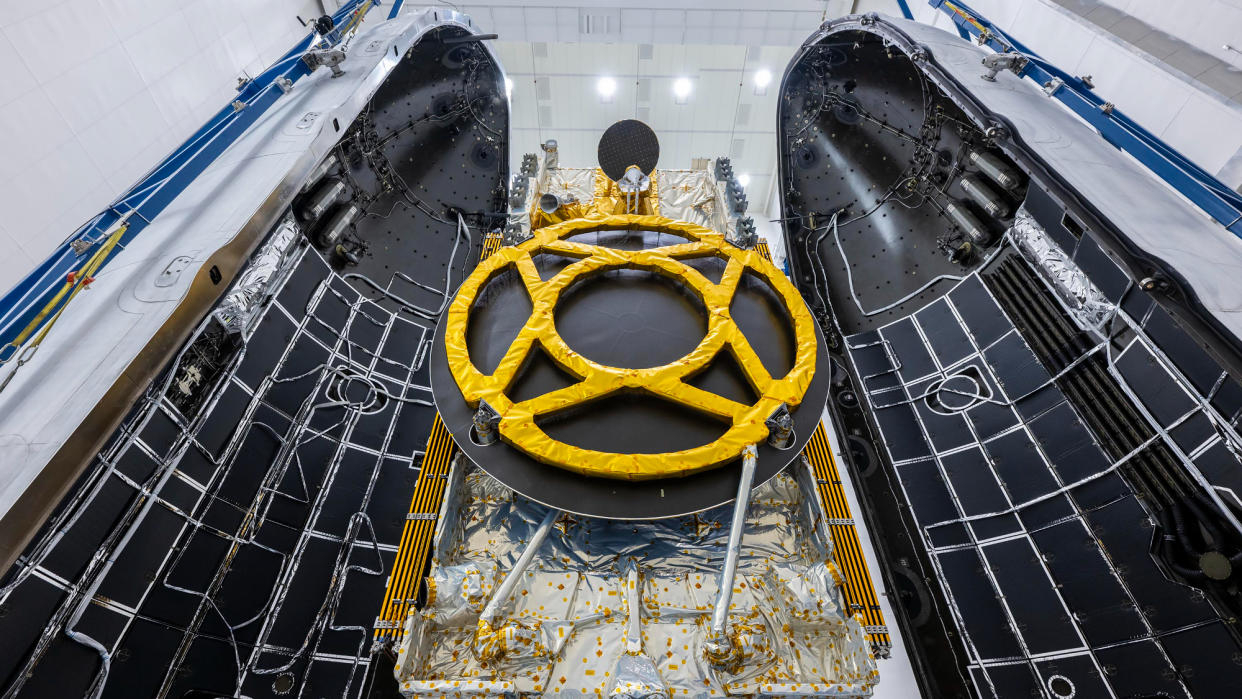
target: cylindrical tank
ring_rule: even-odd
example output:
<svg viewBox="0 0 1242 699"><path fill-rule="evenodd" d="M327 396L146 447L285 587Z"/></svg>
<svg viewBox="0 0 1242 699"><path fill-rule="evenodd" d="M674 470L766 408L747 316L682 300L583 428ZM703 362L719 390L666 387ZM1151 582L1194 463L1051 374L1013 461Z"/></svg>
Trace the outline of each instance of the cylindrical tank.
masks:
<svg viewBox="0 0 1242 699"><path fill-rule="evenodd" d="M1017 172L997 156L993 154L974 150L970 150L967 159L985 175L1005 189L1014 190L1020 186L1021 182Z"/></svg>
<svg viewBox="0 0 1242 699"><path fill-rule="evenodd" d="M308 190L317 185L322 178L323 178L337 165L338 161L335 154L331 154L317 165L312 171L307 180L306 190Z"/></svg>
<svg viewBox="0 0 1242 699"><path fill-rule="evenodd" d="M358 216L361 210L356 204L350 203L339 210L321 227L317 235L317 239L320 245L328 248L333 247L339 243L343 237L346 230Z"/></svg>
<svg viewBox="0 0 1242 699"><path fill-rule="evenodd" d="M344 194L346 190L346 186L341 180L334 178L327 180L310 194L303 204L301 214L303 219L307 221L315 221L324 215Z"/></svg>
<svg viewBox="0 0 1242 699"><path fill-rule="evenodd" d="M965 175L959 179L959 184L968 197L977 204L990 216L1001 219L1009 217L1010 207L1007 202L994 192L977 177L970 175Z"/></svg>
<svg viewBox="0 0 1242 699"><path fill-rule="evenodd" d="M945 205L944 210L957 227L961 229L971 242L981 247L991 242L992 236L991 232L983 226L976 216L972 213L964 203L950 199Z"/></svg>

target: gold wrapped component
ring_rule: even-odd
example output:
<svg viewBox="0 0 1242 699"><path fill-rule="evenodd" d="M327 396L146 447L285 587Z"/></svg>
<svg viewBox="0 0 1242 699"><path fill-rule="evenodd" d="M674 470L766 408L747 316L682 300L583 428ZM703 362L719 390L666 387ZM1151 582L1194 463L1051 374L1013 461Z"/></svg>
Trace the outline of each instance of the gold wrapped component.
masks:
<svg viewBox="0 0 1242 699"><path fill-rule="evenodd" d="M790 281L757 251L739 249L726 242L722 235L702 226L656 216L624 214L575 219L535 230L533 238L515 246L502 248L481 262L461 287L449 308L445 337L447 362L464 399L474 408L483 400L500 415L500 438L538 461L591 476L625 479L647 479L686 475L716 467L738 458L746 447L767 439L766 419L783 403L794 409L801 401L816 371L817 339L812 316ZM687 355L664 366L642 369L607 367L592 361L571 349L555 330L554 313L561 292L583 277L623 268L648 270L682 282L701 299L709 315L707 332L698 346ZM584 449L553 440L537 424L538 419L621 391L643 391L710 415L730 426L715 442L682 451L657 454L617 454ZM465 331L473 304L488 280L508 268L515 269L533 301L531 316L491 375L483 375L470 360ZM730 314L730 304L745 271L758 275L778 295L792 323L796 349L793 367L784 377L771 377ZM564 371L580 380L572 385L516 404L507 396L535 343ZM684 381L707 368L719 353L727 349L741 368L759 399L747 406L689 385ZM566 240L578 233L628 229L675 233L691 242L645 250L625 251ZM545 251L579 260L546 282L541 279L532 256ZM719 285L680 260L714 255L728 262Z"/></svg>
<svg viewBox="0 0 1242 699"><path fill-rule="evenodd" d="M554 224L582 218L627 214L627 196L599 169L592 170L593 186L589 201L583 201L579 196L581 188L581 171L557 170L548 172L538 191L562 196L568 195L579 199L573 203L563 206L550 213L542 211L537 205L531 205L530 218L532 231ZM659 173L652 173L650 188L639 194L637 213L643 215L660 215Z"/></svg>
<svg viewBox="0 0 1242 699"><path fill-rule="evenodd" d="M592 208L595 215L623 215L627 213L627 201L626 194L619 189L618 185L607 177L601 170L596 170L594 199ZM658 172L652 172L650 176L650 188L646 191L639 193L636 213L640 215L660 216L660 210Z"/></svg>

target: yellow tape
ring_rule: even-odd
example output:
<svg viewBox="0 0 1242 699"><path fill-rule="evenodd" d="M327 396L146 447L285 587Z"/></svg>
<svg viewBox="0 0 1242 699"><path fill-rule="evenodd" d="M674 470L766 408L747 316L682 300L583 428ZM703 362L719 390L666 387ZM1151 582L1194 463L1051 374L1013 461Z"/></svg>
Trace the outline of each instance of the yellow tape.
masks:
<svg viewBox="0 0 1242 699"><path fill-rule="evenodd" d="M68 300L51 318L38 334L32 346L38 346L72 299L88 284L88 280L95 274L129 227L128 222L122 222L92 255L83 266L73 272L73 281L67 280L60 290L7 346L20 347L48 316L51 312L68 294Z"/></svg>
<svg viewBox="0 0 1242 699"><path fill-rule="evenodd" d="M861 610L863 625L876 630L885 626L883 616L856 529L852 524L831 524L829 528L835 546L834 556L844 569L844 578L832 561L828 562L829 569L838 585L842 587L847 601L852 609ZM818 494L826 516L837 521L852 521L852 516L841 479L824 429L821 423L816 428L804 452L818 482ZM890 648L891 644L889 634L881 632L868 632L868 638L875 647Z"/></svg>
<svg viewBox="0 0 1242 699"><path fill-rule="evenodd" d="M398 640L404 635L404 623L418 593L418 584L423 577L434 534L436 521L422 518L407 518L399 544L399 548L378 618L382 625L375 632L376 638L390 638ZM450 435L438 413L434 419L422 465L415 486L409 511L411 515L437 514L441 506L455 448ZM428 593L434 595L434 586Z"/></svg>
<svg viewBox="0 0 1242 699"><path fill-rule="evenodd" d="M646 215L611 215L572 220L536 230L533 238L519 245L499 249L480 264L460 288L448 310L445 338L447 362L465 400L475 408L484 400L500 415L499 432L501 439L539 461L590 476L637 480L686 475L716 467L740 457L743 449L767 438L766 419L784 403L792 409L800 403L814 375L817 347L814 322L800 295L787 278L757 251L735 248L716 232L695 224ZM697 348L668 365L642 369L601 366L569 348L556 329L553 315L561 292L582 278L620 268L645 269L678 280L699 296L709 315L707 332ZM676 452L656 454L616 454L580 448L551 439L536 423L540 419L622 391L645 392L708 414L730 426L725 433L712 443ZM517 271L532 300L532 314L491 376L482 374L471 361L465 333L473 305L487 281L508 268ZM796 349L793 367L784 377L772 377L730 315L730 305L742 275L749 270L775 290L792 322ZM507 395L536 343L564 371L580 380L576 384L515 404ZM708 367L721 351L730 351L759 399L747 406L683 382ZM625 251L566 240L583 232L630 229L672 233L691 242L645 250ZM542 281L532 258L543 251L578 259L550 280ZM728 263L717 285L680 260L715 255Z"/></svg>

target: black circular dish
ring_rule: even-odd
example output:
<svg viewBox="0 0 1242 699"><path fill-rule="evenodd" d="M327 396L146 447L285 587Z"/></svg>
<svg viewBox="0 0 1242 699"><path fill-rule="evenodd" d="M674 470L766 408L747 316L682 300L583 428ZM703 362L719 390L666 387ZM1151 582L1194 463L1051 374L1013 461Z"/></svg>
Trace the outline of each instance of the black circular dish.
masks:
<svg viewBox="0 0 1242 699"><path fill-rule="evenodd" d="M496 479L530 499L576 514L615 519L652 519L690 514L729 502L737 495L740 459L711 470L684 477L631 481L591 477L541 463L503 442L481 447L470 438L474 410L465 402L449 370L444 350L445 323L443 317L436 330L430 361L430 377L437 409L457 445L472 461ZM688 437L698 438L697 445L715 438L675 414L657 421L645 410L626 411L623 399L617 408L598 413L598 420L573 417L544 428L561 440L590 448L600 443L625 444L614 435L636 435L634 452L658 453L686 448ZM593 282L589 307L575 307L572 327L559 327L567 343L584 349L631 329L617 327L635 317L630 312L616 313L615 308L630 308L634 270L627 270L612 290L612 305L606 280ZM800 406L793 412L795 441L783 451L762 443L759 448L754 485L758 486L773 477L798 456L818 424L830 384L830 364L819 328L815 326L817 349L816 373ZM481 316L476 307L466 334L471 342L494 340L494 346L471 348L476 362L497 360L515 333L514 322L488 322L530 312L522 294L501 291L479 295L491 304ZM733 315L763 361L786 352L787 320L772 313L770 303L734 303ZM546 370L516 380L524 392L541 382L549 389L565 384ZM673 296L685 293L660 279L644 285L644 294L660 289ZM651 327L675 328L682 326L653 317L633 320ZM684 303L683 298L670 298L669 305L648 302L643 307L654 311ZM634 347L634 360L641 364L651 348ZM573 336L577 333L601 333L594 337ZM599 321L593 326L588 319L593 312ZM692 334L698 330L687 327L684 332Z"/></svg>
<svg viewBox="0 0 1242 699"><path fill-rule="evenodd" d="M598 144L597 153L600 169L613 181L619 181L631 165L638 166L645 175L650 175L654 170L658 162L660 151L658 140L654 131L643 122L631 119L616 122L605 131Z"/></svg>

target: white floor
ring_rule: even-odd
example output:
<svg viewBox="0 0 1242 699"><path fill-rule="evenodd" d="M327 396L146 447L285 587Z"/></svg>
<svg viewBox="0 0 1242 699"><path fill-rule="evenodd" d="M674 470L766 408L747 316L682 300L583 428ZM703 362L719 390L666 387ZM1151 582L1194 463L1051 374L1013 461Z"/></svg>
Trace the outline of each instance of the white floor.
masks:
<svg viewBox="0 0 1242 699"><path fill-rule="evenodd" d="M878 560L871 542L871 537L862 516L861 508L829 414L826 410L822 418L833 456L836 462L860 542L889 632L892 643L891 658L877 660L881 680L874 693L875 699L911 699L921 696L901 630L896 620L887 588L878 568Z"/></svg>

